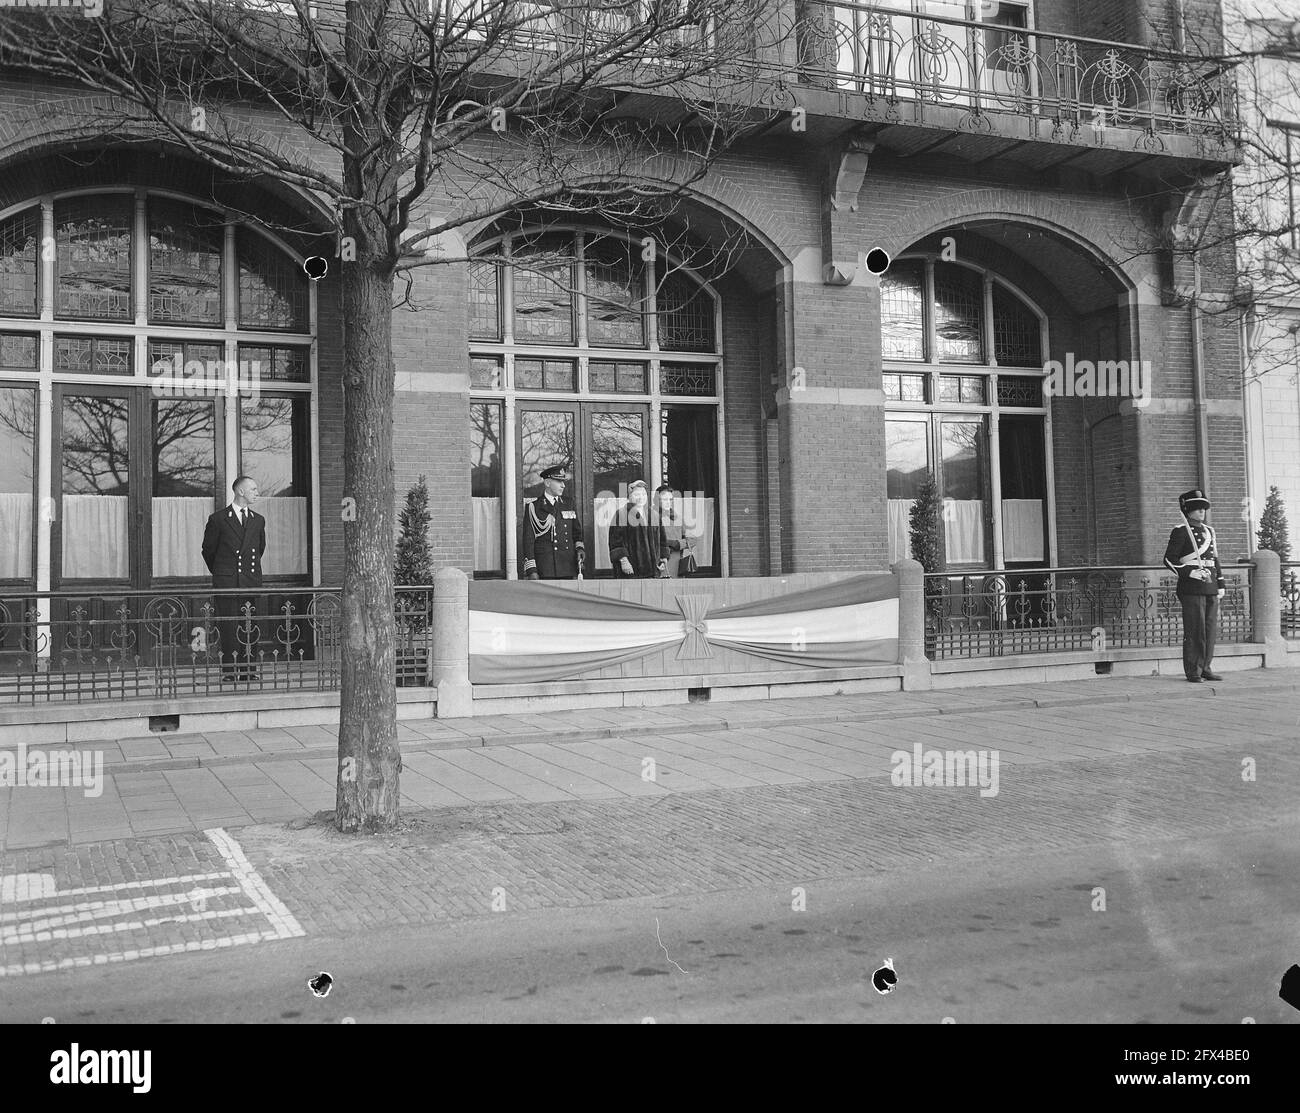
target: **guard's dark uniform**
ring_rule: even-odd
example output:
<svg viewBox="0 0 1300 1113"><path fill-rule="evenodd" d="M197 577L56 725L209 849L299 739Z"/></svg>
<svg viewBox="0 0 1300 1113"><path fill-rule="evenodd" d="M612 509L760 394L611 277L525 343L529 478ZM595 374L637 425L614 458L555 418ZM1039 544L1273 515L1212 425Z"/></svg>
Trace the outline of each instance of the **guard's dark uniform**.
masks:
<svg viewBox="0 0 1300 1113"><path fill-rule="evenodd" d="M571 579L577 576L579 555L586 559L581 520L572 502L564 495L554 500L544 492L525 507L521 529L524 558L523 576L535 574L541 579Z"/></svg>
<svg viewBox="0 0 1300 1113"><path fill-rule="evenodd" d="M1216 644L1218 600L1225 583L1217 551L1217 541L1212 527L1189 520L1172 530L1163 563L1179 576L1176 591L1182 607L1183 621L1183 659L1186 678L1194 683L1204 679L1219 679L1210 671ZM1199 489L1180 495L1180 504L1185 516L1192 510L1210 506ZM1188 555L1196 556L1198 563L1185 565L1180 562Z"/></svg>
<svg viewBox="0 0 1300 1113"><path fill-rule="evenodd" d="M208 517L202 546L202 556L212 575L214 588L260 588L262 584L261 560L266 548L265 518L248 508L244 509L244 520L241 524L233 506L228 506ZM214 609L217 614L222 663L229 672L237 659L242 666L256 660L260 628L254 622L251 631L242 631L244 604L251 604L253 614L257 613L255 597L227 594L214 597Z"/></svg>

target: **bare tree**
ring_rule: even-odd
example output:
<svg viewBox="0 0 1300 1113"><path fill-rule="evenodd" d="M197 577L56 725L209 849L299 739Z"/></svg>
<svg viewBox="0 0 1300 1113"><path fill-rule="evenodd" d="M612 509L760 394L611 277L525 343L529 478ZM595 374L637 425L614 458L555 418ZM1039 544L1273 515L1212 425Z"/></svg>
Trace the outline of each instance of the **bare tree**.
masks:
<svg viewBox="0 0 1300 1113"><path fill-rule="evenodd" d="M729 145L780 110L758 60L783 36L772 0L345 0L108 0L101 18L72 21L55 9L0 12L0 66L23 78L110 95L112 108L65 125L51 120L51 140L92 132L109 144L165 141L227 176L297 186L332 213L341 266L345 392L344 494L355 500L356 519L345 523L342 677L336 824L341 831L378 830L395 823L399 797L392 565L394 528L392 311L399 285L413 267L465 258L460 233L512 212L595 213L638 230L660 220Z"/></svg>

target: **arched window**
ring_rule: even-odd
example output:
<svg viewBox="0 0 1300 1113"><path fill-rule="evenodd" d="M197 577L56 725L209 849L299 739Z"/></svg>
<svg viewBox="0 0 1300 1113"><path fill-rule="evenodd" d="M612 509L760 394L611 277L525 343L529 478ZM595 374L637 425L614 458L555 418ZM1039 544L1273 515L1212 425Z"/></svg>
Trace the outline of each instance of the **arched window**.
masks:
<svg viewBox="0 0 1300 1113"><path fill-rule="evenodd" d="M199 550L204 520L229 499L229 483L243 470L259 480L268 524L267 576L310 576L314 364L312 288L290 250L267 235L191 199L135 188L63 194L0 213L0 533L19 540L0 561L0 581L37 581L39 585L147 587L156 582L208 578ZM35 558L42 530L49 534L49 565L37 568ZM49 468L50 490L36 489L42 464ZM43 403L53 418L48 432L38 426Z"/></svg>
<svg viewBox="0 0 1300 1113"><path fill-rule="evenodd" d="M910 554L910 510L928 476L934 478L944 501L944 556L949 567L1040 566L1050 559L1049 414L1043 394L1042 361L1046 343L1046 316L1002 278L986 269L931 257L910 256L895 261L881 280L881 335L886 422L886 458L891 562Z"/></svg>
<svg viewBox="0 0 1300 1113"><path fill-rule="evenodd" d="M523 506L541 491L540 471L554 463L567 464L574 476L569 492L581 513L589 559L587 575L609 574L608 526L634 479L670 484L680 492L677 504L693 537L701 571L721 574L719 459L722 383L718 301L709 288L670 255L647 252L642 239L604 229L550 227L512 233L478 245L479 258L468 265L471 404L470 468L475 527L475 572L484 576L517 574L517 525Z"/></svg>

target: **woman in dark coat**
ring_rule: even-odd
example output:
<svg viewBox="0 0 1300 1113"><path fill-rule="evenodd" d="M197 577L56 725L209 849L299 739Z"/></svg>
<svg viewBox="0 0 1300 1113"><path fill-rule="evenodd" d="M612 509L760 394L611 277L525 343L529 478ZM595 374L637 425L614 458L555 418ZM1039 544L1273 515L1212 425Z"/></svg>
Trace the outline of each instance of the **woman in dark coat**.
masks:
<svg viewBox="0 0 1300 1113"><path fill-rule="evenodd" d="M610 560L616 577L651 578L658 577L666 566L667 543L661 525L650 518L648 485L639 479L630 485L629 500L610 525L609 536Z"/></svg>
<svg viewBox="0 0 1300 1113"><path fill-rule="evenodd" d="M686 537L684 525L681 517L674 508L675 490L666 483L656 490L657 508L656 517L663 532L665 544L664 554L668 558L665 573L666 578L676 578L681 575L680 564L684 555L693 551L690 542Z"/></svg>

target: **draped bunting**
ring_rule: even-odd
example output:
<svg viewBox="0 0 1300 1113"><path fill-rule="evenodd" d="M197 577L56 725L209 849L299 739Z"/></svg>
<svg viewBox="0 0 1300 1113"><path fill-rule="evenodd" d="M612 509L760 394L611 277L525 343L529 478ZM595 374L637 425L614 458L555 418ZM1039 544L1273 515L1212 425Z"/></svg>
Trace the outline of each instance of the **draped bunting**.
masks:
<svg viewBox="0 0 1300 1113"><path fill-rule="evenodd" d="M677 646L679 660L711 656L714 645L803 668L828 668L894 662L897 656L898 594L896 579L890 575L868 574L762 600L711 609L715 597L705 593L676 596L677 611L545 584L471 582L470 587L470 670L473 683L537 682L570 678Z"/></svg>

